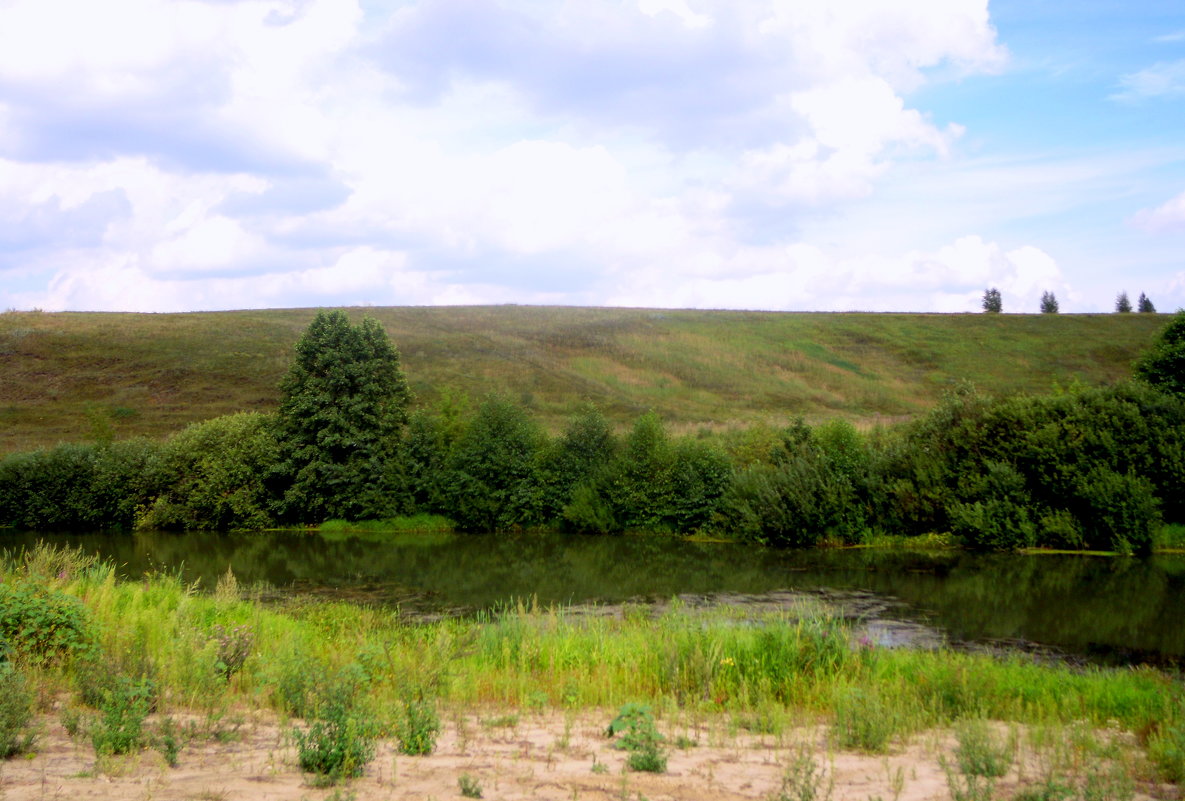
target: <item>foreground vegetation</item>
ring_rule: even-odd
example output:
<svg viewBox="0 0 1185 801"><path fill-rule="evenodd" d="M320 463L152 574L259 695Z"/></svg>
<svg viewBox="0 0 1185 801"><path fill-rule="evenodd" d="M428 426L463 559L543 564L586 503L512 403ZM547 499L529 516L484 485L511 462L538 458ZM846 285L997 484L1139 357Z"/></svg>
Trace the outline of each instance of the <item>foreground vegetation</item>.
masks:
<svg viewBox="0 0 1185 801"><path fill-rule="evenodd" d="M676 608L653 620L641 609L622 618L570 616L562 610L510 609L486 619L409 624L394 610L294 599L278 606L263 606L228 574L212 593L202 593L165 574L130 583L116 581L113 568L70 550L39 549L5 556L0 571L0 627L5 653L0 665L0 742L12 753L36 747L26 723L34 704L57 707L68 730L89 741L100 756L156 747L170 763L183 758L188 741L232 726L236 710L264 707L286 718L304 770L339 780L357 774L366 764L377 737L395 738L406 753L430 753L440 728L456 710L604 709L622 712L613 725L640 753L636 764L658 766L665 744L651 722L678 716L719 719L769 732L814 722L826 723L832 747L878 753L898 747L922 730L992 720L1071 730L1081 726L1127 732L1146 751L1151 768L1135 762L1126 768L1180 783L1185 777L1185 691L1179 681L1151 669L1105 671L942 651L886 650L856 638L822 608L803 608L800 615L767 617L755 625L739 625L726 614L704 617Z"/></svg>
<svg viewBox="0 0 1185 801"><path fill-rule="evenodd" d="M523 307L381 308L349 310L351 320L373 315L400 348L417 406L435 407L447 395L480 398L494 387L522 406L550 432L557 432L585 399L597 405L618 431L650 409L679 431L767 422L777 425L797 415L812 423L836 417L861 425L912 417L933 407L957 380L966 380L1004 395L1047 391L1053 384L1104 385L1129 375L1131 361L1152 342L1165 320L1164 315L1011 315L834 314ZM294 346L317 312L301 309L186 314L0 313L0 454L101 439L162 438L189 424L240 411L274 412L280 402L279 384L288 369Z"/></svg>

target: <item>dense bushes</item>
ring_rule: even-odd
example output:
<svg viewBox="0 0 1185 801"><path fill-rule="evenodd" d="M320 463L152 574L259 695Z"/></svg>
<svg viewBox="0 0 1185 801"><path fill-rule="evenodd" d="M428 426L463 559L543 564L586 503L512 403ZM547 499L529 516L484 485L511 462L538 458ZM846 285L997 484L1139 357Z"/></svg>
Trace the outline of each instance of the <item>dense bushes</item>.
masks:
<svg viewBox="0 0 1185 801"><path fill-rule="evenodd" d="M673 437L655 413L642 414L620 438L595 407L581 408L561 435L552 439L518 404L493 395L471 410L466 400L447 395L434 407L406 413L409 396L394 347L373 319L352 326L342 312L319 314L300 342L277 415L235 414L191 426L164 443L141 441L68 445L0 459L0 522L33 529L127 528L135 525L182 529L260 529L271 525L426 513L447 516L463 531L499 531L545 526L583 533L719 531L747 541L777 546L859 543L879 534L909 536L949 532L974 549L1011 549L1040 546L1144 552L1152 548L1163 521L1185 522L1185 399L1171 392L1177 364L1168 356L1185 324L1175 319L1152 356L1140 363L1141 382L993 400L966 386L954 390L934 411L907 425L864 433L839 420L811 428L800 421L781 429L762 424L726 437Z"/></svg>
<svg viewBox="0 0 1185 801"><path fill-rule="evenodd" d="M463 530L487 532L545 526L598 534L635 530L675 533L709 530L772 546L859 543L877 535L911 536L948 531L972 549L1011 549L1040 546L1142 553L1152 548L1163 521L1185 522L1185 402L1140 383L992 400L965 386L950 394L933 412L908 425L865 433L840 420L813 427L797 422L781 430L762 425L724 438L672 437L656 414L645 414L620 438L595 408L582 408L561 435L551 438L517 405L503 398L489 397L471 412L455 399L415 412L380 470L382 487L363 508L445 515ZM240 413L191 426L164 443L135 442L68 446L0 459L0 519L26 528L51 529L146 526L182 529L246 529L267 527L294 514L275 417Z"/></svg>
<svg viewBox="0 0 1185 801"><path fill-rule="evenodd" d="M161 446L158 464L160 489L140 521L145 526L168 529L201 529L224 530L264 528L272 524L270 481L274 483L279 451L273 419L257 413L239 413L190 426Z"/></svg>

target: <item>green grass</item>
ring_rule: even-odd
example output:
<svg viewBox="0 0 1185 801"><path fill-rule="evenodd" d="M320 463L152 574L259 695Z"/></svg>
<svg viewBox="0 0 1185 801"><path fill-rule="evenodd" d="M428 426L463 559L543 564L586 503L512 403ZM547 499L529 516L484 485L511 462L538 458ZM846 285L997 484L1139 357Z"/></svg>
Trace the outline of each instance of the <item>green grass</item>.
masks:
<svg viewBox="0 0 1185 801"><path fill-rule="evenodd" d="M771 722L761 729L777 729L788 720L834 720L842 747L876 751L911 733L972 718L1046 725L1086 724L1119 727L1131 732L1178 731L1185 725L1185 687L1166 674L1150 669L1077 668L973 654L852 647L844 624L821 614L799 619L771 615L756 625L740 625L726 613L693 612L676 606L661 616L593 617L519 608L482 620L446 620L424 624L409 623L395 610L310 599L269 605L244 597L228 578L213 594L199 594L175 576L158 575L134 582L117 582L112 566L41 548L30 554L4 557L0 580L34 576L49 587L80 598L90 612L99 645L99 653L74 667L68 662L28 666L27 676L47 693L66 688L83 689L88 675L101 671L152 683L157 711L208 710L211 716L234 705L272 708L284 714L310 715L328 688L347 680L357 685L360 709L375 710L378 730L399 732L408 699L448 709L616 709L627 703L646 704L659 715L677 710ZM218 633L234 626L252 632L251 651L231 677L219 668ZM874 731L853 714L890 710L891 725Z"/></svg>
<svg viewBox="0 0 1185 801"><path fill-rule="evenodd" d="M803 415L812 420L841 416L864 424L906 418L932 407L945 389L965 378L997 393L1049 390L1053 383L1107 383L1130 375L1130 363L1167 323L1164 315L959 315L730 312L500 306L350 309L350 317L375 316L395 339L418 403L433 403L449 390L478 397L497 389L523 405L554 431L584 399L593 400L620 426L651 408L677 426L721 428ZM296 340L315 314L313 309L174 314L8 312L0 315L0 357L6 378L0 386L0 453L105 437L162 436L195 421L236 411L273 409Z"/></svg>

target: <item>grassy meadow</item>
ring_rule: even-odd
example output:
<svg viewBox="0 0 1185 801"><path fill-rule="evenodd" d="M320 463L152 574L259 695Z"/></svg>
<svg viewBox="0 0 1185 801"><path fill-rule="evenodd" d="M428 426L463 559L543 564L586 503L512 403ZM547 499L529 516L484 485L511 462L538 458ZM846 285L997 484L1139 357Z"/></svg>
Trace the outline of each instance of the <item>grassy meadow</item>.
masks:
<svg viewBox="0 0 1185 801"><path fill-rule="evenodd" d="M449 392L478 398L492 391L502 392L554 431L582 400L594 401L610 419L624 425L651 408L675 428L723 427L802 416L812 422L840 416L861 425L909 418L932 407L947 388L964 379L994 393L1049 390L1053 385L1109 383L1129 375L1131 362L1164 328L1166 315L982 315L730 312L499 306L350 309L352 319L368 314L380 320L398 347L417 403L433 403ZM0 315L0 453L29 450L68 441L167 435L193 422L237 411L274 409L295 342L317 312L312 309L173 314L7 312Z"/></svg>

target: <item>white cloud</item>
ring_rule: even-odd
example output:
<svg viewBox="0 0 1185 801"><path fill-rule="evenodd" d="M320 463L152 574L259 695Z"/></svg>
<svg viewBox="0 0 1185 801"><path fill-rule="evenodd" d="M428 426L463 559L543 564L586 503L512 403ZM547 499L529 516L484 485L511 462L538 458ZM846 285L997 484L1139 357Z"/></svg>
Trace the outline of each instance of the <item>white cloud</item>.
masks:
<svg viewBox="0 0 1185 801"><path fill-rule="evenodd" d="M844 257L804 242L785 247L742 250L694 278L673 285L661 264L632 272L611 298L612 305L711 308L756 308L793 310L840 309L867 311L979 311L983 290L991 285L1001 289L1007 311L1035 311L1042 291L1068 292L1068 287L1054 259L1036 247L1025 246L1008 251L975 235L967 235L933 252L915 251L895 256L870 253Z"/></svg>
<svg viewBox="0 0 1185 801"><path fill-rule="evenodd" d="M1185 191L1155 208L1142 210L1133 217L1132 222L1138 227L1153 232L1160 232L1174 230L1185 229Z"/></svg>
<svg viewBox="0 0 1185 801"><path fill-rule="evenodd" d="M1160 62L1140 71L1122 76L1120 80L1121 91L1111 95L1112 99L1124 101L1136 101L1151 98L1177 97L1185 95L1185 59L1169 62Z"/></svg>
<svg viewBox="0 0 1185 801"><path fill-rule="evenodd" d="M773 0L639 0L635 3L435 0L364 13L355 0L248 0L234 4L177 0L117 0L94 8L56 0L11 0L0 12L0 230L29 228L29 208L46 235L21 239L23 286L8 293L46 308L212 308L333 302L573 302L756 306L789 302L881 303L893 281L921 281L934 296L906 302L928 308L952 302L940 286L953 280L963 293L991 267L1007 272L1031 257L958 243L929 256L885 256L868 242L847 252L803 232L808 217L843 219L849 202L876 194L887 174L904 162L948 158L961 129L934 123L908 99L935 71L958 74L999 70L1007 57L990 23L986 0L914 0L889 6L876 0L791 5ZM87 235L55 247L53 235L72 213Z"/></svg>

